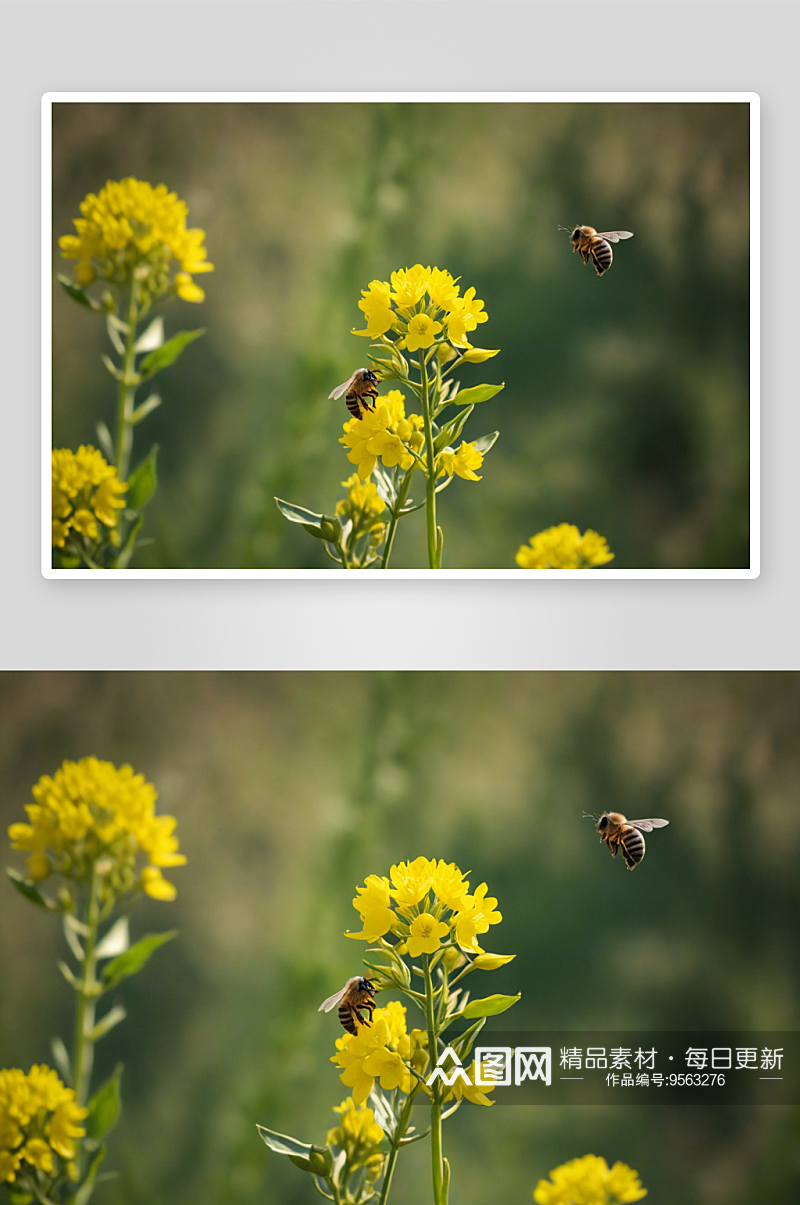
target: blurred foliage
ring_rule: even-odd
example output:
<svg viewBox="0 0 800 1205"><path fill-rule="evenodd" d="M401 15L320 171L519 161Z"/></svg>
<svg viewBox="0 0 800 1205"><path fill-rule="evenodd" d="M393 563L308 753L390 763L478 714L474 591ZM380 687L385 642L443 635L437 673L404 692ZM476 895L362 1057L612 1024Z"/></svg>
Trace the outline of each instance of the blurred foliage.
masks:
<svg viewBox="0 0 800 1205"><path fill-rule="evenodd" d="M309 1185L281 1158L269 1154L256 1134L255 1123L321 1142L345 1093L329 1060L338 1031L336 1018L316 1012L318 1003L360 970L363 949L342 935L357 919L351 905L356 883L420 853L456 861L498 896L504 922L492 931L491 949L519 956L492 976L492 990L524 993L515 1011L515 1027L795 1029L800 1001L800 810L798 806L800 679L796 674L465 673L29 674L0 676L2 827L19 818L32 783L63 760L88 754L132 764L159 787L160 809L176 814L187 861L167 923L180 931L149 975L129 981L124 997L129 1017L99 1048L98 1078L125 1063L124 1116L111 1138L107 1166L122 1173L98 1189L97 1205L252 1205L309 1202ZM533 1185L559 1163L589 1151L638 1169L656 1205L760 1205L799 1199L798 1109L467 1107L448 1123L447 1147L462 1203L529 1201ZM24 1066L47 1057L50 1036L67 1028L72 1000L53 963L62 941L52 917L30 906L6 885L0 910L0 1065ZM601 846L581 812L607 809L669 818L670 827L650 837L645 861L631 874ZM394 1192L398 1205L427 1199L428 1155L421 1143L403 1155ZM164 924L164 903L138 902L132 937Z"/></svg>
<svg viewBox="0 0 800 1205"><path fill-rule="evenodd" d="M601 531L617 555L612 567L741 567L749 564L749 111L745 104L208 104L64 103L54 105L54 238L70 229L83 195L127 174L170 186L189 202L191 224L203 227L217 272L208 279L202 319L209 331L164 385L164 404L148 422L150 435L163 447L162 482L146 526L157 542L137 555L137 565L159 567L314 567L327 565L323 548L281 518L272 495L329 512L350 467L337 440L347 414L327 394L366 360L366 346L348 332L363 325L356 301L370 280L419 261L436 264L474 284L490 315L479 342L503 351L491 364L507 388L467 426L466 439L496 427L502 432L480 487L458 483L440 499L448 566L512 567L515 550L535 532L562 521ZM54 446L95 441L95 423L112 415L113 394L99 356L105 335L61 292L54 297ZM635 231L602 281L582 264L556 226L580 223ZM392 563L397 567L422 564L424 517L407 519Z"/></svg>

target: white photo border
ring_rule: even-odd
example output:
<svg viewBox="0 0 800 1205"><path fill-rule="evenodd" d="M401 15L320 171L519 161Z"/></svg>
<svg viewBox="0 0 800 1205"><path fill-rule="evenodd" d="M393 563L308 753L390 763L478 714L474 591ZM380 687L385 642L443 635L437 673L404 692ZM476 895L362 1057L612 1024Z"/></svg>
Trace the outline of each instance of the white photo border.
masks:
<svg viewBox="0 0 800 1205"><path fill-rule="evenodd" d="M42 437L41 485L42 577L52 580L101 578L110 579L337 579L357 580L416 579L577 579L581 580L666 579L756 579L760 571L760 96L752 92L251 92L48 92L42 96L42 138L41 351ZM388 569L377 573L332 569L122 569L110 570L56 569L52 567L51 528L52 357L52 105L58 103L134 103L424 103L433 104L484 103L747 103L750 110L750 566L743 569L536 569Z"/></svg>

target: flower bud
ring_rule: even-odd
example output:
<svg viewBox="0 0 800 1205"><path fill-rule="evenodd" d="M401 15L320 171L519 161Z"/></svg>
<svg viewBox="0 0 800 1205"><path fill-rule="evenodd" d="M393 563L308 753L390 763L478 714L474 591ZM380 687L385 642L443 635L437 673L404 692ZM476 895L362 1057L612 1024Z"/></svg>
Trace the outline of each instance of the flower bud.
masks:
<svg viewBox="0 0 800 1205"><path fill-rule="evenodd" d="M444 342L437 347L436 356L441 364L446 364L455 358L457 354L448 343Z"/></svg>
<svg viewBox="0 0 800 1205"><path fill-rule="evenodd" d="M471 965L476 969L487 970L493 970L508 963L514 959L517 955L502 955L485 952L477 956Z"/></svg>
<svg viewBox="0 0 800 1205"><path fill-rule="evenodd" d="M457 947L452 946L445 951L442 962L449 973L459 967L463 966L467 961L465 957Z"/></svg>
<svg viewBox="0 0 800 1205"><path fill-rule="evenodd" d="M481 363L499 354L500 349L494 350L475 348L471 348L463 353L463 360L468 363Z"/></svg>

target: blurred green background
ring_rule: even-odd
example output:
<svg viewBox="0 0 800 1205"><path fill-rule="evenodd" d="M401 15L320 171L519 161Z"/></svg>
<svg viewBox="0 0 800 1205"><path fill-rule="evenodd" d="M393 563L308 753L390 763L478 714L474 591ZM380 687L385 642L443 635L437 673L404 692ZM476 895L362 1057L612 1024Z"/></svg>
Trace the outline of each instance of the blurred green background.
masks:
<svg viewBox="0 0 800 1205"><path fill-rule="evenodd" d="M136 431L138 453L159 442L161 483L144 530L156 543L137 552L138 567L329 567L322 545L279 516L273 495L329 514L352 467L338 442L346 408L327 400L330 390L366 362L367 342L348 333L364 326L357 302L370 280L419 261L448 268L484 300L490 321L475 332L476 345L503 349L500 357L462 372L463 385L505 380L507 389L472 415L464 437L501 430L480 485L459 481L440 498L447 567L511 567L518 545L541 528L564 521L601 531L617 556L611 568L746 567L749 561L749 113L747 104L182 104L58 103L53 108L54 245L68 231L84 194L126 174L168 185L190 204L190 224L205 228L214 275L201 278L208 298L200 307L177 301L168 309L167 332L203 324L209 333L158 381L165 404ZM54 446L96 442L95 422L113 420L113 385L99 359L107 344L103 323L58 291L54 300ZM557 224L633 229L602 281L579 261ZM401 523L393 567L424 565L423 512Z"/></svg>
<svg viewBox="0 0 800 1205"><path fill-rule="evenodd" d="M800 680L797 674L651 673L65 673L0 675L3 828L21 817L33 783L63 760L91 754L136 767L157 785L161 809L175 814L188 865L170 874L179 887L175 904L140 901L132 909L132 934L177 925L181 935L120 991L130 1015L100 1046L99 1075L123 1060L125 1109L106 1164L122 1174L99 1189L96 1205L304 1205L316 1198L309 1179L258 1141L254 1123L321 1142L345 1093L329 1060L338 1026L317 1004L359 969L363 948L342 936L358 920L350 902L364 876L420 854L454 860L497 895L504 919L487 948L519 956L483 981L489 991L524 993L512 1016L514 1028L799 1028ZM458 1205L528 1202L535 1182L561 1161L590 1152L637 1167L655 1205L785 1205L800 1198L800 1110L781 1108L464 1107L446 1126ZM71 996L54 964L66 951L57 920L24 901L6 883L0 909L0 1067L49 1059L49 1038L71 1031ZM632 875L608 856L580 812L607 809L669 818L671 827L648 838L647 857ZM428 1199L428 1154L422 1143L403 1155L394 1191L395 1205L418 1205Z"/></svg>

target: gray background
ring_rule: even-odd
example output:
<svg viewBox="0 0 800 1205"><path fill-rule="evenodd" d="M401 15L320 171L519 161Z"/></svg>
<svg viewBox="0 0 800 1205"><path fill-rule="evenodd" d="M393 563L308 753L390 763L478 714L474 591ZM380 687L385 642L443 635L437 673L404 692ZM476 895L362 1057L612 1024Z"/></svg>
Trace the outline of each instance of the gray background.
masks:
<svg viewBox="0 0 800 1205"><path fill-rule="evenodd" d="M793 347L797 325L790 228L798 196L796 48L798 9L795 3L376 3L5 3L0 7L6 52L2 77L3 217L2 317L6 428L1 485L5 574L0 663L3 668L122 667L328 668L745 667L786 668L797 666L795 491L798 426ZM762 575L744 582L550 581L129 581L46 582L39 573L39 100L43 91L96 90L748 90L761 94L763 168Z"/></svg>

